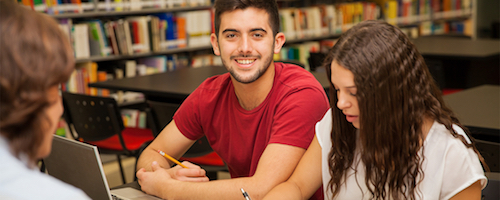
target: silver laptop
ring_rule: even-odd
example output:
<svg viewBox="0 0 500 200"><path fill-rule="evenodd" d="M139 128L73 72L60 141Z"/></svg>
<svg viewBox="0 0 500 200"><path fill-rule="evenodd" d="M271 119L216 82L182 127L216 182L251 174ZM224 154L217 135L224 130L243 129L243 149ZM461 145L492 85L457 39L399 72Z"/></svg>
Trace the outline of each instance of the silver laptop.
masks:
<svg viewBox="0 0 500 200"><path fill-rule="evenodd" d="M159 198L145 193L137 189L130 187L110 190L105 176L97 147L87 144L55 135L54 136L51 153L44 161L48 174L65 182L81 189L93 200L111 200L115 199L134 200L159 200Z"/></svg>

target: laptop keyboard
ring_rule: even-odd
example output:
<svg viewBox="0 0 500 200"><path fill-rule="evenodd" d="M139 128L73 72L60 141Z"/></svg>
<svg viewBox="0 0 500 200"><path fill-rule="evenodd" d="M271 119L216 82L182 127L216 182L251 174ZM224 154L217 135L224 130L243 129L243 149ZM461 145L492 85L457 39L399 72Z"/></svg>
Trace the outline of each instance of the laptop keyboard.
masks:
<svg viewBox="0 0 500 200"><path fill-rule="evenodd" d="M121 198L116 196L117 195L111 194L112 198L112 200L125 200Z"/></svg>

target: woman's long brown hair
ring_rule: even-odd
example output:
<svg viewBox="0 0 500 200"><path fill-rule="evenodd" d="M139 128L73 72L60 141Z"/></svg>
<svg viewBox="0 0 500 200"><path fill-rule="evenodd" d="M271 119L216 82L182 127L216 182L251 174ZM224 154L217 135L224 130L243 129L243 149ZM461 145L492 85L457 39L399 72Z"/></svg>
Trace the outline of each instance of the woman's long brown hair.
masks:
<svg viewBox="0 0 500 200"><path fill-rule="evenodd" d="M424 176L421 166L425 158L420 156L418 152L423 150L422 143L423 139L422 126L424 117L428 117L444 125L454 137L460 138L467 147L472 148L478 154L483 165L487 168L482 158L473 143L469 145L464 138L456 133L452 128L453 123L459 126L468 134L468 130L460 123L451 110L444 103L441 92L437 86L426 65L423 58L405 34L395 27L384 22L374 21L365 21L350 29L341 36L329 54L325 62L328 77L331 84L331 66L332 60L352 72L357 90L356 96L358 101L360 116L359 139L353 125L347 121L345 115L336 106L338 100L332 84L330 87L330 104L333 110L332 114L333 126L331 134L332 146L328 159L331 177L328 186L335 197L338 193L339 189L345 180L346 174L349 168L353 167L355 151L359 151L361 161L365 166L365 179L366 185L373 199L416 199L419 194L417 186Z"/></svg>

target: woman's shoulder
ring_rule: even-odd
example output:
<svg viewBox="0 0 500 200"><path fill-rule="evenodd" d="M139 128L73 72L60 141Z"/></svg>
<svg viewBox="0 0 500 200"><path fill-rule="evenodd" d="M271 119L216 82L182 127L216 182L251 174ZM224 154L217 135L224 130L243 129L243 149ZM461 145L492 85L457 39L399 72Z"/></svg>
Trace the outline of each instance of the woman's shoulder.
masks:
<svg viewBox="0 0 500 200"><path fill-rule="evenodd" d="M457 136L453 135L450 130L449 130L442 124L436 121L435 121L429 131L425 141L425 145L428 146L438 145L444 147L453 147L463 149L467 149L466 144L462 142L461 137L465 138L466 143L470 144L471 140L470 139L465 132L460 126L453 124L452 127L454 131L458 134Z"/></svg>
<svg viewBox="0 0 500 200"><path fill-rule="evenodd" d="M330 134L332 129L332 109L330 108L324 115L322 119L318 122L316 123L315 128L316 136L320 145L322 146L326 145L331 144L330 138Z"/></svg>
<svg viewBox="0 0 500 200"><path fill-rule="evenodd" d="M13 173L11 174L13 178L4 179L0 185L0 199L49 199L54 200L63 199L86 200L90 199L83 191L71 185L65 183L55 178L40 172L36 169L33 170L26 168Z"/></svg>
<svg viewBox="0 0 500 200"><path fill-rule="evenodd" d="M455 136L442 124L435 122L431 128L424 144L424 158L422 167L424 171L424 184L430 184L441 185L441 198L449 198L480 179L483 188L486 184L486 179L483 168L475 151L464 143L460 138ZM459 126L453 125L453 129L459 136L463 136L468 144L471 140ZM425 187L424 191L438 189Z"/></svg>

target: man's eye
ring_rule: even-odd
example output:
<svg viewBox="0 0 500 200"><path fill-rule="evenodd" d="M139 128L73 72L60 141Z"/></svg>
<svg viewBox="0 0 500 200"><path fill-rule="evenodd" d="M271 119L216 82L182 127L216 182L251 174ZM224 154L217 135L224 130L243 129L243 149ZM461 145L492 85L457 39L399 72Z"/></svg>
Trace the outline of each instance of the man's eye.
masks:
<svg viewBox="0 0 500 200"><path fill-rule="evenodd" d="M259 33L256 33L255 32L254 37L263 37L263 35Z"/></svg>
<svg viewBox="0 0 500 200"><path fill-rule="evenodd" d="M237 36L234 34L228 34L227 33L226 38L233 38Z"/></svg>

